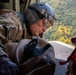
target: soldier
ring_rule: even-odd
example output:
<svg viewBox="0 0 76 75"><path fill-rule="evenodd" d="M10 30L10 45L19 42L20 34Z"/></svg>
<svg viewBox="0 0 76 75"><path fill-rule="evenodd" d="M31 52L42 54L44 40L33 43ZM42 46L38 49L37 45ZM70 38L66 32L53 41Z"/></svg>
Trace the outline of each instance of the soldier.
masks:
<svg viewBox="0 0 76 75"><path fill-rule="evenodd" d="M24 14L23 14L26 27L26 38L21 40L22 34L24 35L24 33L22 31L22 27L20 22L19 19L16 14L15 15L15 17L13 13L15 13L15 12L12 13L12 14L9 12L5 15L8 16L6 26L4 26L5 24L3 26L5 32L6 30L6 35L8 35L4 37L6 37L6 41L8 41L6 44L4 40L2 43L4 43L4 44L6 48L5 52L6 52L11 60L17 64L19 68L23 75L54 75L55 70L56 62L54 51L54 50L53 46L46 41L42 38L40 38L46 30L47 29L51 26L53 26L56 19L55 18L54 12L53 11L51 7L46 3L40 2L36 2L38 3L31 4L24 12Z"/></svg>
<svg viewBox="0 0 76 75"><path fill-rule="evenodd" d="M7 50L5 48L1 43L0 41L0 75L20 75L20 72L17 65L9 59L8 55L3 51ZM0 38L0 40L1 40L1 39Z"/></svg>
<svg viewBox="0 0 76 75"><path fill-rule="evenodd" d="M24 12L23 17L24 15L24 20L26 27L26 39L21 40L18 45L16 49L16 59L18 63L20 66L21 72L22 70L23 75L54 75L56 62L54 51L53 46L47 42L42 38L40 38L46 30L47 29L51 26L53 26L56 19L54 13L52 9L47 3L41 2L36 2L38 3L31 4Z"/></svg>
<svg viewBox="0 0 76 75"><path fill-rule="evenodd" d="M17 36L18 33L17 30L19 31L17 27L17 25L21 24L18 22L19 23L15 23L18 19L19 21L19 19L17 15L14 11L3 9L4 10L0 10L0 75L20 75L21 74L18 67L16 63L12 62L12 60L11 60L6 52L8 52L6 50L7 48L3 45L5 44L9 41L17 41L19 38L14 37ZM15 34L12 33L16 30ZM18 18L17 20L14 19Z"/></svg>

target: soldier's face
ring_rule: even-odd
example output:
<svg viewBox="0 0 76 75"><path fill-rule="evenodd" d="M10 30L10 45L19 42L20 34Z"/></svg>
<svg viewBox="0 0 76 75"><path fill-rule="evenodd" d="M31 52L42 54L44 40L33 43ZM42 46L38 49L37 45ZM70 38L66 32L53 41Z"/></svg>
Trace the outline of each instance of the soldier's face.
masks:
<svg viewBox="0 0 76 75"><path fill-rule="evenodd" d="M38 37L39 35L43 34L50 25L48 24L48 20L46 23L46 19L40 19L42 20L38 20L35 24L30 25L30 29L32 34L33 35Z"/></svg>

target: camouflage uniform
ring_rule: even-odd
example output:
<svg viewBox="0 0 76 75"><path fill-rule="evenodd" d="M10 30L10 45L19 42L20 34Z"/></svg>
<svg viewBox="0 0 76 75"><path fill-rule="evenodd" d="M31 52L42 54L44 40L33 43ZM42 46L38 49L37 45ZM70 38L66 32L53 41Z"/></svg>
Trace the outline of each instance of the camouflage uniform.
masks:
<svg viewBox="0 0 76 75"><path fill-rule="evenodd" d="M22 37L18 38L15 37L19 37L19 34L23 32L19 31L22 30L17 28L21 26L17 26L20 25L18 21L15 25L15 22L18 20L14 20L18 18L17 14L13 11L4 9L2 10L0 10L0 75L21 75L21 72L20 72L18 67L17 64L16 64L10 60L8 54L4 52L6 52L6 49L3 45L9 41L17 41ZM15 34L12 33L15 31Z"/></svg>
<svg viewBox="0 0 76 75"><path fill-rule="evenodd" d="M8 57L8 55L3 51L5 50L3 46L1 44L0 46L0 75L20 75L20 72L17 65L11 61Z"/></svg>

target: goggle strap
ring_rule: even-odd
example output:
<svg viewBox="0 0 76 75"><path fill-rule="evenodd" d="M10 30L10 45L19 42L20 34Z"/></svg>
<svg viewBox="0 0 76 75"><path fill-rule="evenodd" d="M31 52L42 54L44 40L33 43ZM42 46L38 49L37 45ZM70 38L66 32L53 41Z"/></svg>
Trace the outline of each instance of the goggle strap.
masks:
<svg viewBox="0 0 76 75"><path fill-rule="evenodd" d="M40 19L44 18L46 16L42 14L35 8L30 6L28 8L36 12Z"/></svg>

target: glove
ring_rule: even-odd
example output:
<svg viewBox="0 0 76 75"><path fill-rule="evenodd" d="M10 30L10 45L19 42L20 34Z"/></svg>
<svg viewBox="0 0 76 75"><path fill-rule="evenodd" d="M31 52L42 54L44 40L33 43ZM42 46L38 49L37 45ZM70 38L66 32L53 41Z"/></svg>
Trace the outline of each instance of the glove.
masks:
<svg viewBox="0 0 76 75"><path fill-rule="evenodd" d="M33 40L28 43L30 44L27 44L24 48L24 57L23 62L27 61L29 58L41 55L52 45L48 44L43 48L40 48L38 45L38 39L33 39Z"/></svg>

